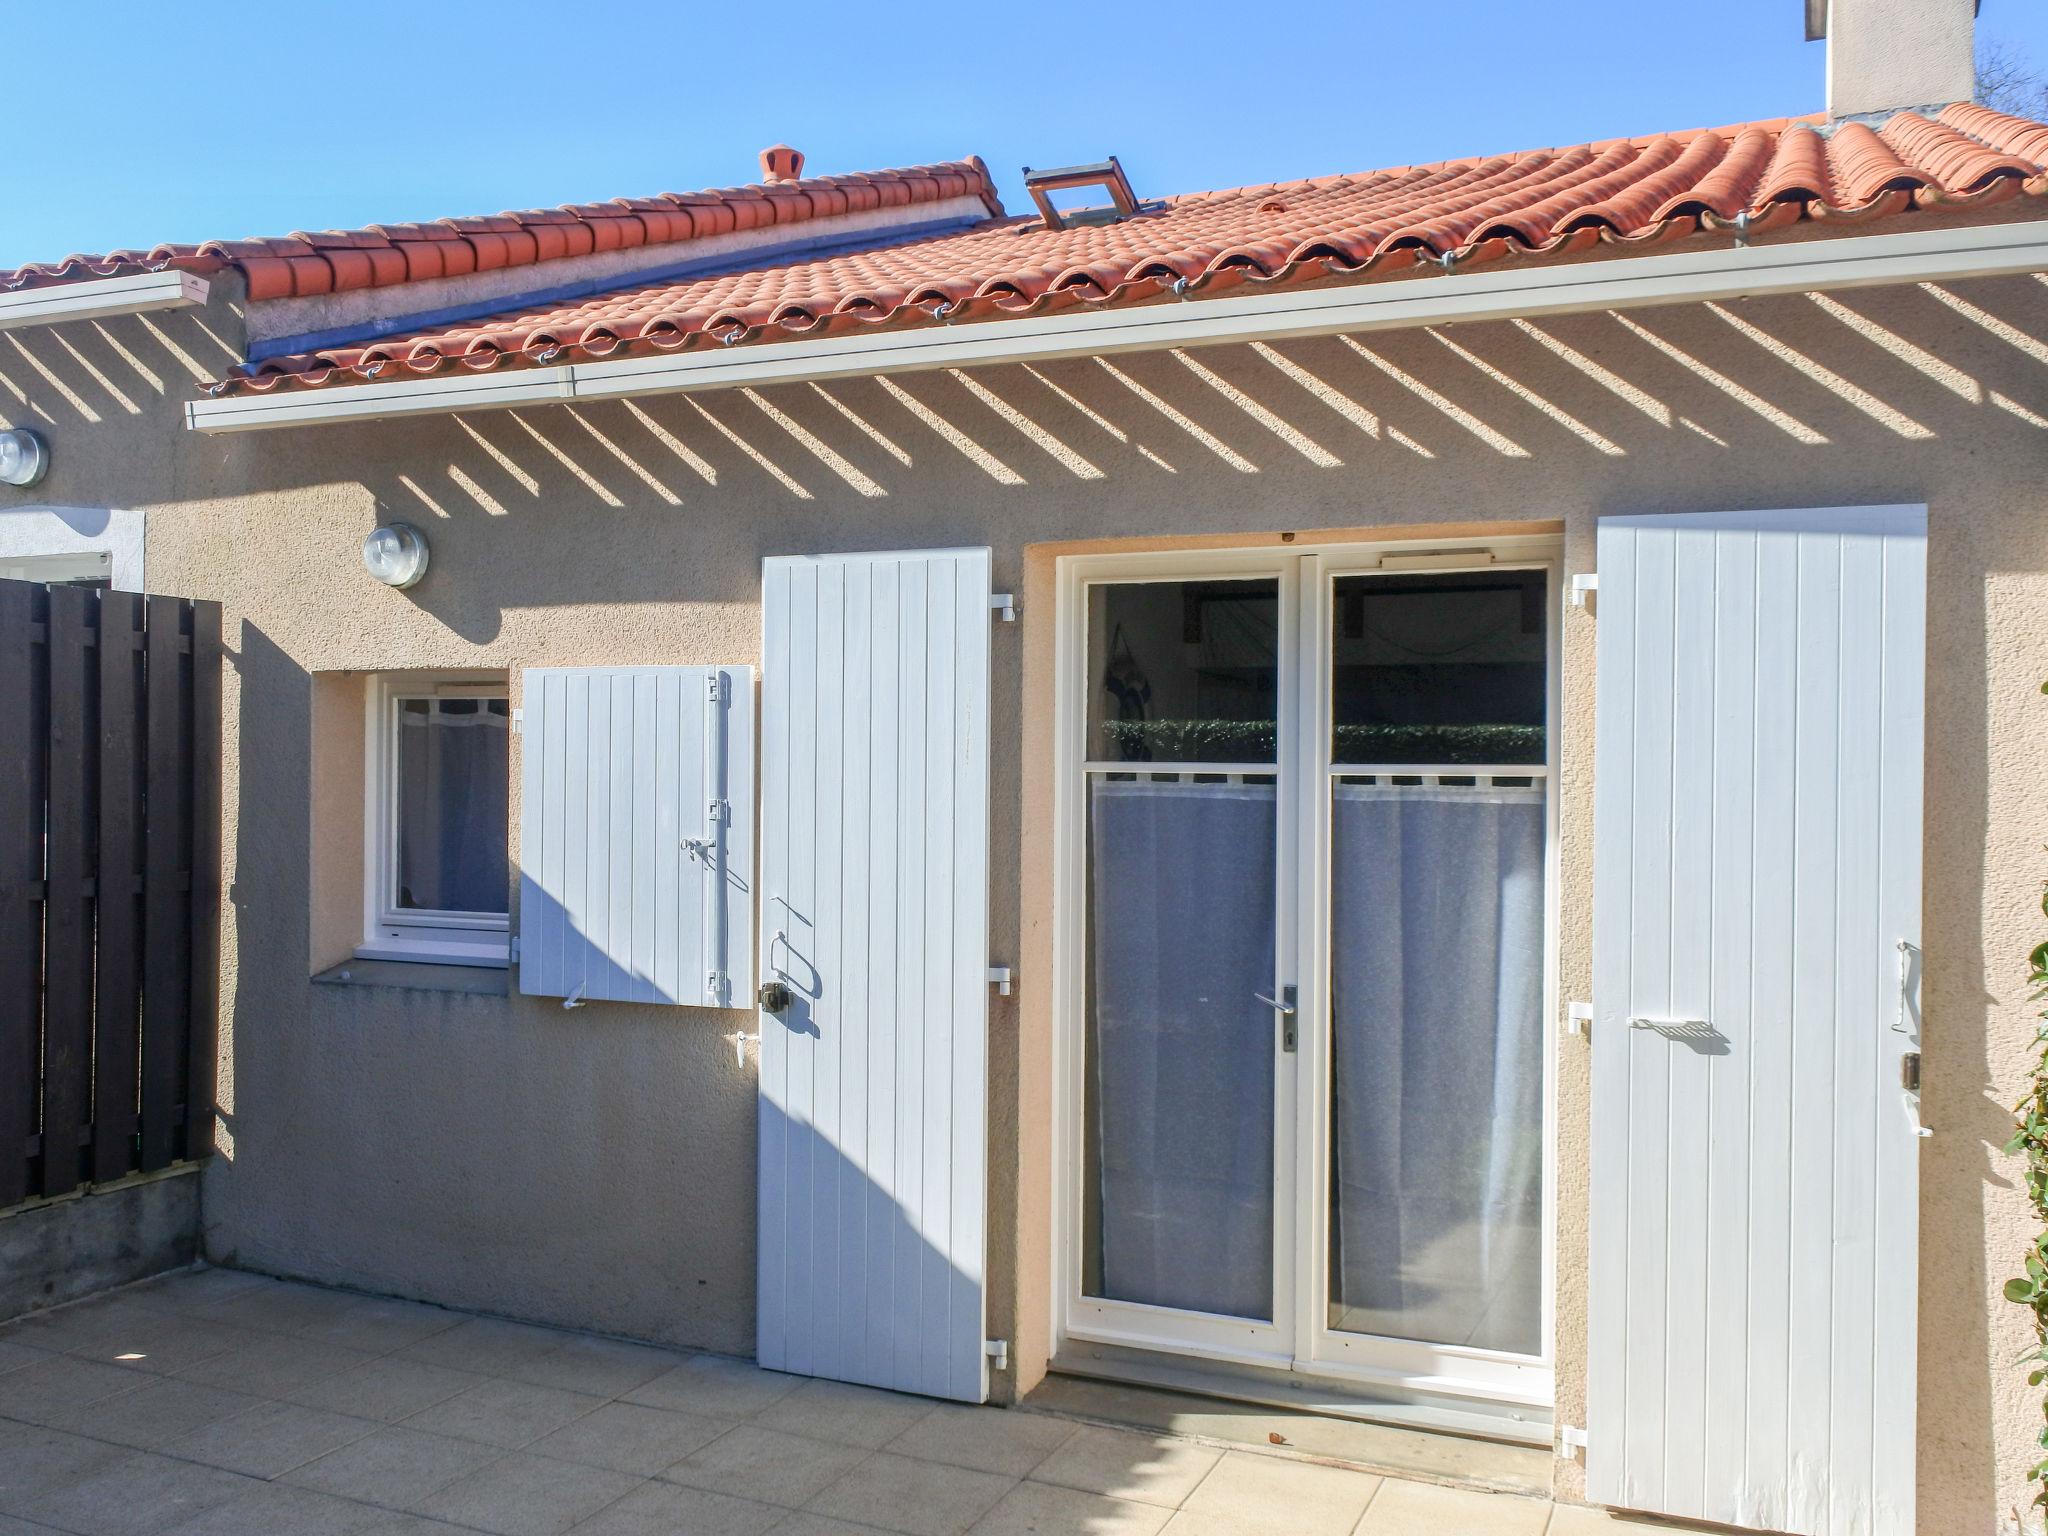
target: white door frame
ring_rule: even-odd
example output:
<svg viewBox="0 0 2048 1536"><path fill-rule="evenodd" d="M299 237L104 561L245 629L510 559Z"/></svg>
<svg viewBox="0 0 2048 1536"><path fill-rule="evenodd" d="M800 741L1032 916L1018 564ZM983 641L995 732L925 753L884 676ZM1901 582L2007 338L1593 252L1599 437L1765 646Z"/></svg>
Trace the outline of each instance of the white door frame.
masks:
<svg viewBox="0 0 2048 1536"><path fill-rule="evenodd" d="M1560 682L1559 537L1552 535L1070 556L1057 560L1055 653L1054 1038L1056 1164L1052 1288L1055 1357L1071 1341L1259 1367L1343 1389L1472 1399L1517 1408L1547 1409L1553 1400L1556 1173L1555 1022L1557 1014L1558 766ZM1341 573L1520 568L1547 570L1546 764L1529 775L1546 779L1542 1351L1532 1356L1332 1332L1327 1326L1327 1067L1329 650L1332 582ZM1280 588L1279 729L1276 772L1279 829L1277 915L1283 951L1275 981L1299 987L1301 1047L1276 1077L1274 1320L1263 1325L1083 1296L1079 1224L1082 1211L1086 872L1084 783L1088 693L1086 587L1101 582L1256 579L1278 575Z"/></svg>

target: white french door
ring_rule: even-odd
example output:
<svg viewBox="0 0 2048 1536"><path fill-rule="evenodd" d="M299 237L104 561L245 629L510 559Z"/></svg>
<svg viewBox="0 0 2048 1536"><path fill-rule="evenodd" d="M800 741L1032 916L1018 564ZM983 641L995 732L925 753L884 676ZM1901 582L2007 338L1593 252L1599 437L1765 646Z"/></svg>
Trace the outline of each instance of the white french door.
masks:
<svg viewBox="0 0 2048 1536"><path fill-rule="evenodd" d="M1550 1398L1548 1039L1551 995L1555 609L1549 549L1497 543L1414 550L1396 546L1077 558L1061 563L1058 883L1062 1177L1058 1251L1062 1339L1316 1378L1332 1391L1541 1408Z"/></svg>

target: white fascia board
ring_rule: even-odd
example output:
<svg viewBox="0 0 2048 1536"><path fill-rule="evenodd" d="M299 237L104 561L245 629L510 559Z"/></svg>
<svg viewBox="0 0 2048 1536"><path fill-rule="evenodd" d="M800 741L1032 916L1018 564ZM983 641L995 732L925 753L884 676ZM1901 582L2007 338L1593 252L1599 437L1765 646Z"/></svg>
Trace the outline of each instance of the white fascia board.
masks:
<svg viewBox="0 0 2048 1536"><path fill-rule="evenodd" d="M1674 253L1549 266L1533 265L1298 292L1271 293L763 344L496 373L236 396L187 403L188 426L211 432L476 409L571 399L604 399L1311 336L2044 271L2048 269L2048 220Z"/></svg>
<svg viewBox="0 0 2048 1536"><path fill-rule="evenodd" d="M172 309L205 304L210 290L206 279L184 271L162 271L56 284L0 293L0 330Z"/></svg>

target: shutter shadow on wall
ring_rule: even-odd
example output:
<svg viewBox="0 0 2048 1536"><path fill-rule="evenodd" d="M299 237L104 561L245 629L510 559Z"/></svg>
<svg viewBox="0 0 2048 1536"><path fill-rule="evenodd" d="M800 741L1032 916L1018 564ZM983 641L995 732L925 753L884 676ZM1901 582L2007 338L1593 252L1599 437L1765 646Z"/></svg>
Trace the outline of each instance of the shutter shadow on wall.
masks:
<svg viewBox="0 0 2048 1536"><path fill-rule="evenodd" d="M218 603L0 580L0 849L0 1209L205 1156L213 1147L218 990L221 612Z"/></svg>

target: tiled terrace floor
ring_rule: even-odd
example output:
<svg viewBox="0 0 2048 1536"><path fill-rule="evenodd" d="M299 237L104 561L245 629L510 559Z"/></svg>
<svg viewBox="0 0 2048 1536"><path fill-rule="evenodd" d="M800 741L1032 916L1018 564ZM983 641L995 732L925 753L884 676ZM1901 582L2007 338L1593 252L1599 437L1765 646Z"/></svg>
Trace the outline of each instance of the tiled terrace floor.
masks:
<svg viewBox="0 0 2048 1536"><path fill-rule="evenodd" d="M536 1536L753 1536L820 1536L1080 1533L1084 1536L1585 1536L1623 1531L1604 1516L1529 1499L1378 1477L1361 1470L1024 1412L970 1408L762 1371L746 1364L217 1270L200 1269L0 1327L0 1536L61 1531L86 1536Z"/></svg>

